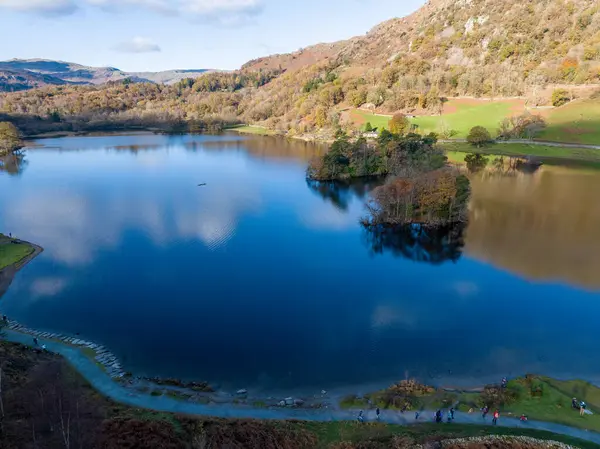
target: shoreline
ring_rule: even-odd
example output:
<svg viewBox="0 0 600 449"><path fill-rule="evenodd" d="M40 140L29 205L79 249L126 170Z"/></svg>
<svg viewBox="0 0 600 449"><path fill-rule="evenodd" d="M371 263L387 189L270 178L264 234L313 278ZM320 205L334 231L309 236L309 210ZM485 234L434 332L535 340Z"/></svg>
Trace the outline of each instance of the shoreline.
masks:
<svg viewBox="0 0 600 449"><path fill-rule="evenodd" d="M214 403L210 404L186 401L167 395L158 396L130 389L114 381L78 347L70 347L62 342L46 340L42 337L39 344L46 344L49 351L61 355L100 393L117 402L134 407L163 412L232 419L287 420L297 420L311 422L356 421L357 409L344 410L337 407L309 408L301 408L292 406L266 407L260 404L240 404L235 402ZM524 423L517 418L503 415L498 423L499 427L542 430L600 444L600 433L555 423L530 420ZM433 411L423 410L419 420L415 420L414 414L386 409L382 411L380 422L405 426L431 422ZM459 424L476 425L486 425L493 428L489 420L482 420L479 413L456 412L455 422ZM8 330L5 340L31 347L28 335ZM366 410L365 421L376 422L374 410Z"/></svg>

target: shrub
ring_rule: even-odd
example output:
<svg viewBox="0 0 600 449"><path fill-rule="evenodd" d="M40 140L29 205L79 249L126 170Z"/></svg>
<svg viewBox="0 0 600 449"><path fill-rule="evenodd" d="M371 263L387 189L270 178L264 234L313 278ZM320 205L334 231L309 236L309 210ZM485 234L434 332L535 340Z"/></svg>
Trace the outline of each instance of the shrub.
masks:
<svg viewBox="0 0 600 449"><path fill-rule="evenodd" d="M468 143L472 145L477 147L481 147L493 142L492 138L489 131L485 128L481 126L476 126L471 129L467 138Z"/></svg>
<svg viewBox="0 0 600 449"><path fill-rule="evenodd" d="M566 104L571 100L569 95L567 91L564 89L557 89L553 92L551 101L553 106L558 107L562 106Z"/></svg>

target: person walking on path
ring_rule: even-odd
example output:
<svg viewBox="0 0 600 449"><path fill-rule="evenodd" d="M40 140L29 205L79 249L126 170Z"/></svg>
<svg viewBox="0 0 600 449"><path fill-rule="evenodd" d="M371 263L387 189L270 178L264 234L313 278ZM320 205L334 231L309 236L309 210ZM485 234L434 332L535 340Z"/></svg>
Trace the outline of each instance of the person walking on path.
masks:
<svg viewBox="0 0 600 449"><path fill-rule="evenodd" d="M358 417L358 421L361 423L365 422L364 421L363 410L360 410Z"/></svg>
<svg viewBox="0 0 600 449"><path fill-rule="evenodd" d="M497 424L499 417L499 411L497 410L496 409L493 415L493 419L492 421L494 425L498 425Z"/></svg>
<svg viewBox="0 0 600 449"><path fill-rule="evenodd" d="M586 403L583 401L581 401L580 406L580 416L584 416L585 414L586 407Z"/></svg>
<svg viewBox="0 0 600 449"><path fill-rule="evenodd" d="M415 413L415 420L418 420L419 419L420 413L421 412L417 411Z"/></svg>
<svg viewBox="0 0 600 449"><path fill-rule="evenodd" d="M482 418L485 419L489 411L489 407L486 405L481 409L482 413Z"/></svg>
<svg viewBox="0 0 600 449"><path fill-rule="evenodd" d="M455 410L453 407L449 410L449 418L450 420L454 420Z"/></svg>
<svg viewBox="0 0 600 449"><path fill-rule="evenodd" d="M379 421L380 419L380 409L378 406L376 409L376 420Z"/></svg>
<svg viewBox="0 0 600 449"><path fill-rule="evenodd" d="M38 340L37 337L34 337L33 340L34 345L37 346L38 346L39 342L38 344Z"/></svg>

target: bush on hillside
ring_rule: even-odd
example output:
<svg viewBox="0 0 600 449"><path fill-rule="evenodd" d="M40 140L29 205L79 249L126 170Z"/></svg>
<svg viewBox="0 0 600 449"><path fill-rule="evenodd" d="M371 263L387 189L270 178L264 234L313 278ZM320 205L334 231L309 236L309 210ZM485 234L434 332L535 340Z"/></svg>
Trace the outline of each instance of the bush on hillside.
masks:
<svg viewBox="0 0 600 449"><path fill-rule="evenodd" d="M557 89L553 92L551 101L553 106L558 107L562 106L570 102L572 100L571 99L568 92L564 89Z"/></svg>

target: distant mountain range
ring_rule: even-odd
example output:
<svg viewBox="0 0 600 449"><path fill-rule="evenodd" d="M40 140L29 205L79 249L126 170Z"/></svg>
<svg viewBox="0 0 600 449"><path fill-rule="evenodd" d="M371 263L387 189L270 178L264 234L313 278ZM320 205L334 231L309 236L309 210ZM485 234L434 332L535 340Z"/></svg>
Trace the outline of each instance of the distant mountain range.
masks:
<svg viewBox="0 0 600 449"><path fill-rule="evenodd" d="M24 90L51 85L79 84L86 85L98 85L113 81L118 81L128 78L135 82L148 82L170 84L177 82L185 78L194 78L211 71L207 69L183 70L173 70L157 72L127 72L111 67L90 67L68 62L38 59L23 60L18 58L7 61L0 61L0 92L7 92Z"/></svg>

